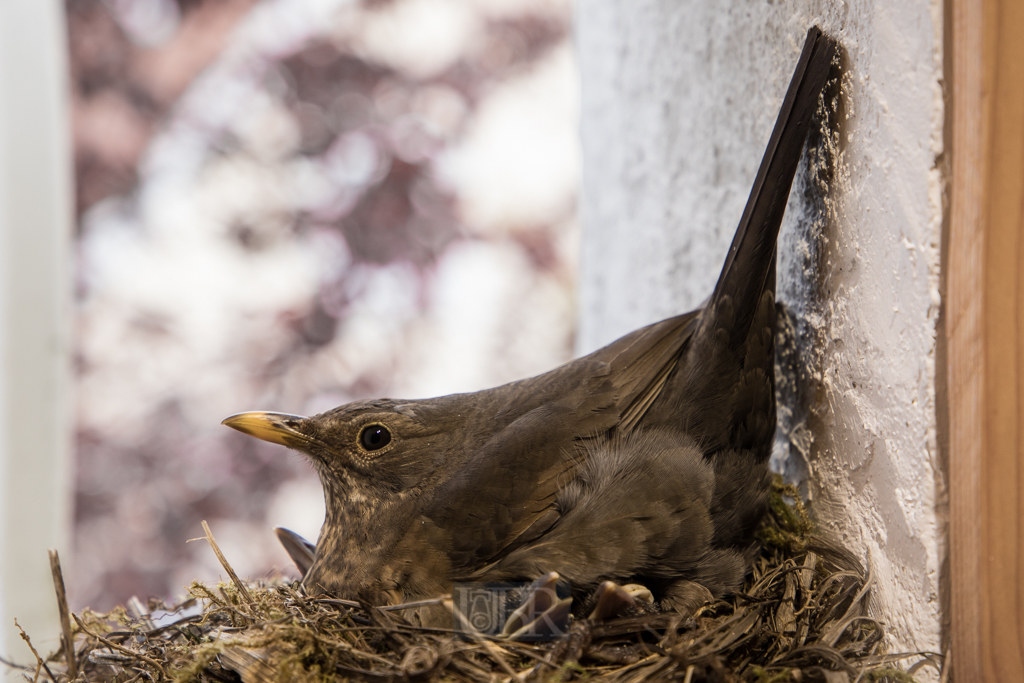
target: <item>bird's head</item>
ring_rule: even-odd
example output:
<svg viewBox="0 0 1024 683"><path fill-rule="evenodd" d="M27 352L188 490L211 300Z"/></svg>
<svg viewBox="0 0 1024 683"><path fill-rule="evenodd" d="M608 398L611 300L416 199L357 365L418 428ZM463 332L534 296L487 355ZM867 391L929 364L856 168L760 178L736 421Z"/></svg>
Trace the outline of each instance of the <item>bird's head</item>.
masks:
<svg viewBox="0 0 1024 683"><path fill-rule="evenodd" d="M328 494L338 493L347 497L400 492L422 486L442 462L453 432L438 420L428 417L429 406L418 402L377 400L352 403L309 417L270 412L247 412L234 415L224 420L223 424L254 437L299 451L308 457L319 474Z"/></svg>

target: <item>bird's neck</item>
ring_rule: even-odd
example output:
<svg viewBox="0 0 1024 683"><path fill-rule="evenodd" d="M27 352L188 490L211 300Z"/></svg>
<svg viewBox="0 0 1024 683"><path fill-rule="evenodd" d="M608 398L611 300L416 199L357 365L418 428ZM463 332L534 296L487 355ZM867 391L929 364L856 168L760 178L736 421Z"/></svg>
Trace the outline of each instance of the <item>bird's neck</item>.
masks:
<svg viewBox="0 0 1024 683"><path fill-rule="evenodd" d="M388 589L386 571L384 565L390 549L400 540L401 530L393 523L397 507L401 507L401 500L384 498L349 482L340 483L324 481L326 511L325 520L318 540L315 561L304 579L304 584L311 593L327 592L342 598L352 599L363 597L374 602L383 602L376 594Z"/></svg>

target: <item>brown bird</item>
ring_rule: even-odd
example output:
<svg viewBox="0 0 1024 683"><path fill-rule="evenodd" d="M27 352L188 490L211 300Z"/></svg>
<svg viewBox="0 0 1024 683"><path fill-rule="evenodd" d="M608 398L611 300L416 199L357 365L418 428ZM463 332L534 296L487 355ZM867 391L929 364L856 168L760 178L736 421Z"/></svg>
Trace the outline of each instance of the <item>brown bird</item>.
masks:
<svg viewBox="0 0 1024 683"><path fill-rule="evenodd" d="M378 399L351 403L312 417L250 411L228 418L224 423L245 433L298 450L309 457L325 488L326 518L303 582L307 591L389 605L449 593L455 581L530 581L553 571L568 579L576 596L590 595L603 581L639 581L648 587L662 609L689 610L738 588L750 564L754 531L765 510L770 478L767 464L776 424L774 389L775 257L777 236L809 126L837 49L835 42L811 28L715 290L703 308L639 329L595 352L536 377L478 392L421 400Z"/></svg>

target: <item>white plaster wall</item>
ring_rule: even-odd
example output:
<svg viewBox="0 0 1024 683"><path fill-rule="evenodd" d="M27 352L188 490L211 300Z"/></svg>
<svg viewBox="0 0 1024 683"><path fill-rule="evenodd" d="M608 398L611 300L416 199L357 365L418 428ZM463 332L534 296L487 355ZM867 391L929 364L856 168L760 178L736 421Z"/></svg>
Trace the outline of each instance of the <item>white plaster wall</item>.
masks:
<svg viewBox="0 0 1024 683"><path fill-rule="evenodd" d="M64 572L71 572L67 540L71 509L69 475L71 428L69 328L71 301L72 172L68 104L66 31L63 4L57 0L3 0L0 4L0 656L26 665L35 661L13 624L15 617L41 653L57 649L59 626L47 550L54 547L61 553ZM0 673L11 680L21 675L15 670L0 667Z"/></svg>
<svg viewBox="0 0 1024 683"><path fill-rule="evenodd" d="M842 42L844 73L837 140L831 140L836 169L823 196L812 188L802 165L780 241L779 296L793 315L799 372L780 412L784 449L791 454L790 472L810 472L809 492L822 525L870 565L875 583L873 610L889 625L893 650L940 650L939 575L944 556L945 494L936 435L936 327L939 311L939 246L942 218L942 4L936 0L771 3L634 0L592 0L577 3L577 45L582 76L583 240L580 352L589 351L636 327L695 307L711 293L808 27L816 23Z"/></svg>

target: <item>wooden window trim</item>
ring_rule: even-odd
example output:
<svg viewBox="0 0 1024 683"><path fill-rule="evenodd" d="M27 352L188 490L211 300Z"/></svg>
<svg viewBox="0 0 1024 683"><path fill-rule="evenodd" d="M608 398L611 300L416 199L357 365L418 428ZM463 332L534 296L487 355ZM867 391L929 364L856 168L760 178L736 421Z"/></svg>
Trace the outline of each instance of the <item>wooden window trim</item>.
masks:
<svg viewBox="0 0 1024 683"><path fill-rule="evenodd" d="M963 683L978 681L1024 681L1024 148L1024 4L1018 0L951 0L952 140L951 198L948 248L947 315L949 423L951 640L954 680Z"/></svg>

